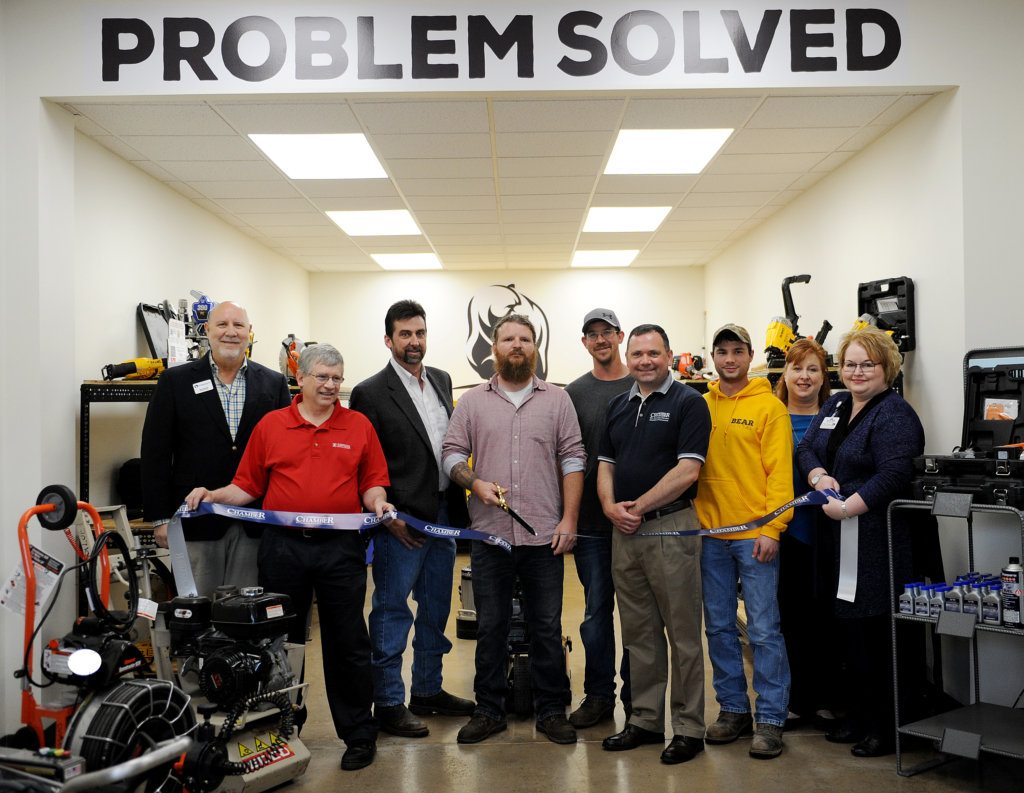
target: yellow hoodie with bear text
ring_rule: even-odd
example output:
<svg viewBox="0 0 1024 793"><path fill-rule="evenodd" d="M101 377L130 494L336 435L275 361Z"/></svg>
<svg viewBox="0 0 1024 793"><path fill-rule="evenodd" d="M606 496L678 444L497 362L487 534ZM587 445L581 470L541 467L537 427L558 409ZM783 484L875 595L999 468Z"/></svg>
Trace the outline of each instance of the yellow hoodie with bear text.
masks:
<svg viewBox="0 0 1024 793"><path fill-rule="evenodd" d="M713 528L747 523L770 513L794 498L792 427L786 407L773 393L768 379L754 378L737 394L730 396L723 395L717 382L711 384L705 397L711 414L712 428L706 462L700 472L696 509L702 528ZM759 529L716 535L704 539L750 539L763 535L777 540L793 513L788 512Z"/></svg>

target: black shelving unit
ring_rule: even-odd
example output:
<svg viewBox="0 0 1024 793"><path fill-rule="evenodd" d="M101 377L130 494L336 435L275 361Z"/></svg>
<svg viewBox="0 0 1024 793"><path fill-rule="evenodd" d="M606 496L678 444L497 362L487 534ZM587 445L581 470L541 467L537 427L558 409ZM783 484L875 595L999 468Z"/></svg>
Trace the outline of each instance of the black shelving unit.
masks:
<svg viewBox="0 0 1024 793"><path fill-rule="evenodd" d="M980 678L976 634L985 632L1009 634L1024 638L1024 631L976 623L973 616L944 612L936 620L928 617L901 613L894 608L892 623L896 728L896 748L897 772L902 776L910 776L957 758L978 759L983 752L1024 760L1024 710L980 702ZM899 663L896 638L897 624L902 621L931 623L938 634L957 636L970 643L973 663L973 704L907 724L900 724ZM888 535L891 595L893 604L897 603L896 583L893 577L892 525L894 512L903 509L930 510L935 516L965 519L970 569L975 569L973 515L980 513L999 514L1013 519L1020 534L1022 553L1024 557L1024 512L1008 506L974 505L969 494L937 493L933 501L896 500L891 503L888 512ZM901 747L902 736L913 736L933 741L940 756L904 768Z"/></svg>

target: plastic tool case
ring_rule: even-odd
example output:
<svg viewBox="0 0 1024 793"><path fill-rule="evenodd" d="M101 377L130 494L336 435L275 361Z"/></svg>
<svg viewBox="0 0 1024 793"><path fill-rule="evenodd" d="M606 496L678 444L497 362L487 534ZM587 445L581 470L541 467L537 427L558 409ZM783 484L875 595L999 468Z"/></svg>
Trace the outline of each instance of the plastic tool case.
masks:
<svg viewBox="0 0 1024 793"><path fill-rule="evenodd" d="M972 493L974 503L1024 508L1024 460L1020 460L1024 441L1024 347L974 349L965 356L963 365L965 397L961 446L949 455L925 455L915 459L914 498L921 500L931 500L936 492Z"/></svg>

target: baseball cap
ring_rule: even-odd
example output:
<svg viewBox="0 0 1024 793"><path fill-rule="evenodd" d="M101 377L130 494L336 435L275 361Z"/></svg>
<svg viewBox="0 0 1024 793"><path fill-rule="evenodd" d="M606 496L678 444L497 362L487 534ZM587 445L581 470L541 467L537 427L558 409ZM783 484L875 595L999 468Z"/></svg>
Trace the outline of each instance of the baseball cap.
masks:
<svg viewBox="0 0 1024 793"><path fill-rule="evenodd" d="M713 337L713 346L717 345L722 337L727 335L735 338L749 347L752 346L750 337L748 331L741 326L729 323L716 330Z"/></svg>
<svg viewBox="0 0 1024 793"><path fill-rule="evenodd" d="M585 333L589 324L598 320L606 322L617 330L621 330L621 325L614 311L603 308L595 308L587 313L584 319L582 330Z"/></svg>

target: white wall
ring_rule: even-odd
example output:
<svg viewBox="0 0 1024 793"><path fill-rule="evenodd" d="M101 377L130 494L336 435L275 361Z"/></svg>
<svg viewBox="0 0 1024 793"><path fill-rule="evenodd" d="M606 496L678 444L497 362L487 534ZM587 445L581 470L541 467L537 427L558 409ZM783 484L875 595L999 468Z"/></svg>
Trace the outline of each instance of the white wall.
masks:
<svg viewBox="0 0 1024 793"><path fill-rule="evenodd" d="M135 317L138 302L157 303L166 298L175 306L179 298L189 298L189 289L201 290L215 300L233 299L246 306L255 331L254 360L277 369L279 343L289 331L305 333L308 326L308 273L245 235L81 134L75 137L75 202L76 220L74 366L76 380L99 380L102 365L150 354ZM114 502L111 477L124 460L138 456L144 404L93 404L91 411L92 446L90 500L97 505Z"/></svg>
<svg viewBox="0 0 1024 793"><path fill-rule="evenodd" d="M771 316L783 313L780 285L786 275L810 273L811 283L791 286L802 335L814 335L825 318L835 326L825 345L832 352L857 317L857 284L901 275L912 278L915 286L917 347L906 359L906 395L924 420L929 451L949 450L959 442L962 406L960 397L961 361L964 348L963 218L959 95L951 90L929 101L890 132L744 238L707 267L705 296L710 328L732 320L748 326L757 345Z"/></svg>
<svg viewBox="0 0 1024 793"><path fill-rule="evenodd" d="M548 318L551 342L546 379L565 384L591 368L592 361L580 342L583 316L595 306L614 309L626 333L640 323L653 322L664 326L675 352L700 352L704 329L702 302L704 290L703 269L682 267L661 269L564 271L559 272L494 270L463 272L359 274L313 274L310 279L310 310L312 339L334 344L344 355L347 388L379 370L390 356L383 343L385 311L390 304L405 297L419 301L427 312L429 345L426 363L448 370L456 386L477 384L482 380L467 362L464 348L468 335L467 304L476 291L492 284L515 284L517 289L540 306Z"/></svg>

